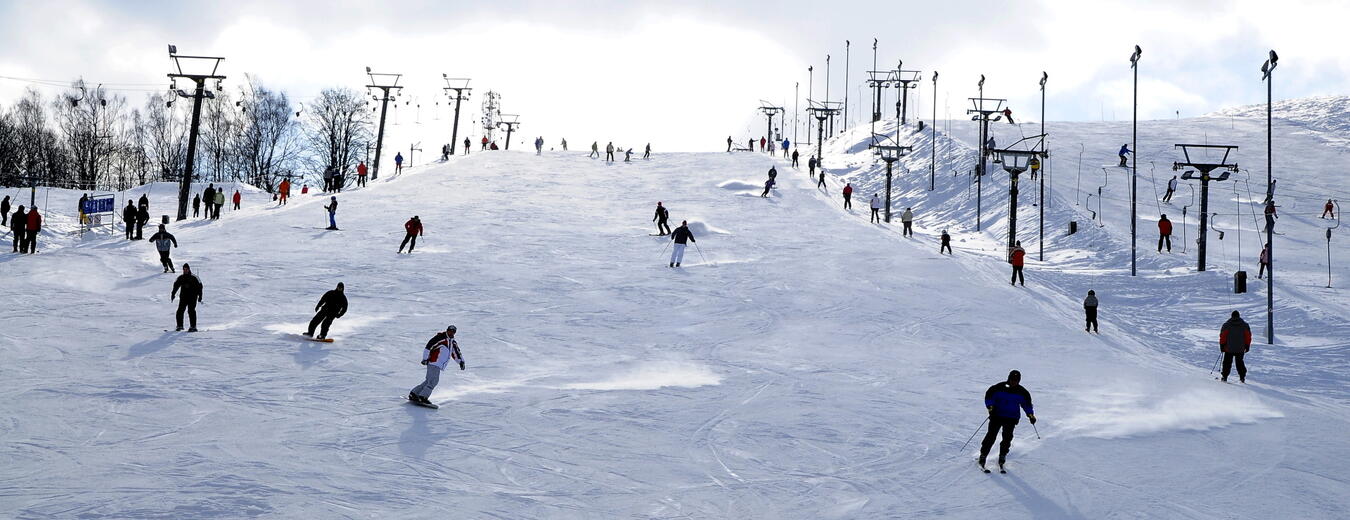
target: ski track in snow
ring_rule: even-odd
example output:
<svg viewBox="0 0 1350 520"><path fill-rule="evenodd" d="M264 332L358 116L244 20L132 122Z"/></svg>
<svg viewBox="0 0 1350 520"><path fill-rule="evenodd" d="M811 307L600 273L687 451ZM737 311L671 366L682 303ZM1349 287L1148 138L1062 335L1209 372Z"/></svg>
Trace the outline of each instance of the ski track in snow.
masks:
<svg viewBox="0 0 1350 520"><path fill-rule="evenodd" d="M1141 255L1141 278L1122 273L1121 209L1112 200L1106 228L1089 227L1047 249L1055 268L1028 261L1028 288L1008 288L999 235L1007 201L996 174L986 186L986 234L972 234L963 177L941 177L931 207L919 206L915 239L865 221L878 170L857 137L847 134L826 147L829 191L818 190L804 172L761 154L659 154L652 160L605 167L581 153L483 153L413 169L340 195L339 234L322 231L324 194L305 195L278 209L248 191L242 211L224 210L222 221L170 226L179 240L175 263L191 262L206 286L199 334L160 333L172 324L171 274L159 274L153 246L112 236L73 236L73 217L48 212L52 235L38 257L0 256L0 288L15 304L0 309L7 347L2 379L0 516L19 518L439 517L492 518L812 518L983 517L1038 518L1335 518L1350 506L1335 460L1346 457L1346 409L1344 297L1298 287L1320 257L1292 247L1281 346L1253 345L1252 384L1242 387L1209 380L1217 327L1232 306L1241 305L1259 335L1259 293L1232 296L1219 273L1188 273L1186 256ZM982 417L982 391L1018 367L1036 400L1041 440L1025 421L1018 427L1008 475L982 475L972 466L977 444L958 452ZM421 345L448 322L458 324L468 371L446 370L433 397L440 411L410 406L402 398L421 378ZM666 268L665 237L644 237L657 199L697 233L680 269ZM299 341L315 303L337 281L345 282L351 310L332 325L333 344ZM1103 297L1101 337L1082 333L1080 298L1089 284ZM420 214L428 232L412 255L394 255L404 219ZM842 179L856 183L859 208L848 214L837 207ZM1099 149L1119 136L1085 124L1073 131ZM774 163L779 185L766 201L753 180ZM902 176L898 198L922 201L927 185ZM1059 223L1082 210L1062 196L1046 220ZM928 133L911 136L919 152L898 166L920 172ZM956 257L936 256L936 233L953 230ZM155 184L151 209L169 206L173 192ZM52 191L52 207L71 206L78 194Z"/></svg>

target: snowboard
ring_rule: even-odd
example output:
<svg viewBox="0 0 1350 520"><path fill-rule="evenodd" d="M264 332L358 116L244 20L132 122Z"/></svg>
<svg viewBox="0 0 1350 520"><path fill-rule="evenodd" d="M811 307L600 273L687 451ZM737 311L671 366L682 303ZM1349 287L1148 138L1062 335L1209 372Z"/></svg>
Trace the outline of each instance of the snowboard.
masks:
<svg viewBox="0 0 1350 520"><path fill-rule="evenodd" d="M308 338L310 341L326 343L333 343L335 339L331 338Z"/></svg>

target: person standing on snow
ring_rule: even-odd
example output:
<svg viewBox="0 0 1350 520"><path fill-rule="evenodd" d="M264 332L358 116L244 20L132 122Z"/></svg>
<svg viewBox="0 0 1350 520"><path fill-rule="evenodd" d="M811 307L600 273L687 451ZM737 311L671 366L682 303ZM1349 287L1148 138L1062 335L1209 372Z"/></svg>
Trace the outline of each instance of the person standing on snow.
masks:
<svg viewBox="0 0 1350 520"><path fill-rule="evenodd" d="M776 178L777 172L776 167L771 165L770 169L768 171L768 177L770 180L774 180L776 183Z"/></svg>
<svg viewBox="0 0 1350 520"><path fill-rule="evenodd" d="M790 140L786 138L784 138L781 144L781 148L783 153L783 158L788 158L789 154Z"/></svg>
<svg viewBox="0 0 1350 520"><path fill-rule="evenodd" d="M826 188L826 175L824 170L822 167L818 180L817 187L820 188Z"/></svg>
<svg viewBox="0 0 1350 520"><path fill-rule="evenodd" d="M993 385L986 391L984 403L989 414L989 429L982 441L978 464L984 469L987 457L1001 430L1002 439L1000 445L998 463L1002 472L1013 439L1014 429L1020 420L1021 412L1025 412L1030 423L1034 425L1037 421L1034 413L1031 396L1027 390L1020 385L1021 373L1016 370L1011 370L1006 381Z"/></svg>
<svg viewBox="0 0 1350 520"><path fill-rule="evenodd" d="M149 205L149 201L147 195L143 194L138 201L138 208L146 210L148 212Z"/></svg>
<svg viewBox="0 0 1350 520"><path fill-rule="evenodd" d="M874 194L874 195L870 202L871 215L869 222L881 223L881 219L879 212L882 206L882 202L878 194Z"/></svg>
<svg viewBox="0 0 1350 520"><path fill-rule="evenodd" d="M542 154L542 148L544 141L540 135L534 142L537 156Z"/></svg>
<svg viewBox="0 0 1350 520"><path fill-rule="evenodd" d="M127 240L134 240L134 231L136 224L138 221L138 213L132 201L128 200L127 206L123 209L122 216L125 227L125 235Z"/></svg>
<svg viewBox="0 0 1350 520"><path fill-rule="evenodd" d="M851 196L853 189L850 183L846 183L846 185L843 189L842 193L844 201L844 209L851 209Z"/></svg>
<svg viewBox="0 0 1350 520"><path fill-rule="evenodd" d="M809 176L814 180L816 165L817 167L817 159L813 156L809 158L808 163Z"/></svg>
<svg viewBox="0 0 1350 520"><path fill-rule="evenodd" d="M233 206L233 210L239 210L241 201L241 194L237 188L233 195L232 200Z"/></svg>
<svg viewBox="0 0 1350 520"><path fill-rule="evenodd" d="M13 253L26 253L27 238L26 232L27 216L24 205L19 205L17 209L12 215L9 222L13 237Z"/></svg>
<svg viewBox="0 0 1350 520"><path fill-rule="evenodd" d="M1127 144L1123 144L1118 152L1119 162L1118 167L1127 167L1127 155L1133 153L1129 148Z"/></svg>
<svg viewBox="0 0 1350 520"><path fill-rule="evenodd" d="M941 235L940 250L940 255L944 251L948 254L952 254L951 242L951 238L946 229L944 229Z"/></svg>
<svg viewBox="0 0 1350 520"><path fill-rule="evenodd" d="M225 204L224 188L221 188L216 190L214 205L214 212L213 219L218 220L222 209Z"/></svg>
<svg viewBox="0 0 1350 520"><path fill-rule="evenodd" d="M449 325L444 332L439 332L429 340L423 352L421 364L428 368L423 382L411 389L407 399L411 401L435 407L430 401L429 397L439 382L440 374L452 360L458 363L461 370L466 368L456 340L454 338L458 328L454 325Z"/></svg>
<svg viewBox="0 0 1350 520"><path fill-rule="evenodd" d="M186 309L189 319L189 332L196 332L197 317L195 307L202 302L203 288L201 281L191 272L190 265L185 263L183 273L175 279L171 293L171 302L178 296L180 296L176 313L176 331L183 331L183 314Z"/></svg>
<svg viewBox="0 0 1350 520"><path fill-rule="evenodd" d="M280 185L278 190L279 194L279 201L278 205L285 205L289 196L289 193L291 188L291 184L288 179L283 179Z"/></svg>
<svg viewBox="0 0 1350 520"><path fill-rule="evenodd" d="M1219 340L1223 358L1221 376L1221 381L1227 381L1232 365L1235 359L1240 382L1245 383L1245 376L1247 372L1243 357L1250 349L1252 338L1251 330L1248 324L1240 318L1240 313L1236 310L1231 313L1231 317L1222 326Z"/></svg>
<svg viewBox="0 0 1350 520"><path fill-rule="evenodd" d="M143 206L138 209L136 221L135 240L143 240L143 228L148 222L150 218L148 207Z"/></svg>
<svg viewBox="0 0 1350 520"><path fill-rule="evenodd" d="M315 308L316 314L309 324L308 329L303 335L307 337L313 337L316 328L319 328L319 334L316 339L322 340L326 338L332 321L343 316L347 310L348 302L344 292L344 284L340 281L334 290L327 291L321 298Z"/></svg>
<svg viewBox="0 0 1350 520"><path fill-rule="evenodd" d="M761 195L761 198L767 198L770 191L775 184L775 180L771 177L772 178L767 179L764 186L764 190Z"/></svg>
<svg viewBox="0 0 1350 520"><path fill-rule="evenodd" d="M424 234L424 230L421 222L419 216L415 216L405 223L405 228L406 234L399 248L398 253L402 253L404 246L409 246L407 251L411 254L416 244L417 237Z"/></svg>
<svg viewBox="0 0 1350 520"><path fill-rule="evenodd" d="M43 220L37 208L34 207L29 210L26 218L25 231L25 237L26 250L28 254L33 254L38 252L37 247L37 238L41 230Z"/></svg>
<svg viewBox="0 0 1350 520"><path fill-rule="evenodd" d="M1012 285L1016 286L1020 280L1023 287L1025 283L1023 272L1025 252L1018 240L1010 256L1010 262L1013 268L1012 279Z"/></svg>
<svg viewBox="0 0 1350 520"><path fill-rule="evenodd" d="M759 143L761 152L766 152L767 150L766 148L767 142L766 138L762 136Z"/></svg>
<svg viewBox="0 0 1350 520"><path fill-rule="evenodd" d="M150 237L150 241L155 244L159 254L164 273L175 272L174 268L170 255L170 246L174 248L178 247L175 237L166 231L165 225L160 224L158 228L158 232Z"/></svg>
<svg viewBox="0 0 1350 520"><path fill-rule="evenodd" d="M199 218L199 210L201 202L200 194L195 194L193 200L192 204L193 208L193 218Z"/></svg>
<svg viewBox="0 0 1350 520"><path fill-rule="evenodd" d="M1258 258L1259 266L1258 279L1262 279L1264 275L1269 269L1269 250L1267 246L1263 246Z"/></svg>
<svg viewBox="0 0 1350 520"><path fill-rule="evenodd" d="M755 148L755 141L752 137L748 139L748 151L749 151L753 152Z"/></svg>
<svg viewBox="0 0 1350 520"><path fill-rule="evenodd" d="M1098 300L1093 290L1089 290L1083 304L1085 312L1085 318L1086 322L1085 329L1088 332L1099 332L1097 319L1098 313Z"/></svg>
<svg viewBox="0 0 1350 520"><path fill-rule="evenodd" d="M1166 214L1162 214L1158 224L1159 232L1158 251L1160 254L1165 244L1169 254L1171 251L1171 242L1170 237L1172 233L1172 224Z"/></svg>
<svg viewBox="0 0 1350 520"><path fill-rule="evenodd" d="M489 144L489 140L487 136L486 135L482 137L481 142L481 149L484 150L488 150Z"/></svg>
<svg viewBox="0 0 1350 520"><path fill-rule="evenodd" d="M335 196L330 197L331 204L323 207L328 213L330 224L327 230L338 230L335 221L335 214L338 206L338 202Z"/></svg>
<svg viewBox="0 0 1350 520"><path fill-rule="evenodd" d="M1009 124L1015 124L1012 115L1010 108L1005 108L1002 113L1007 120Z"/></svg>
<svg viewBox="0 0 1350 520"><path fill-rule="evenodd" d="M799 155L797 150L793 150L791 154L791 163L792 167L797 168L799 164L798 161Z"/></svg>
<svg viewBox="0 0 1350 520"><path fill-rule="evenodd" d="M215 188L213 182L203 191L203 201L205 205L205 214L203 218L210 219L212 214L212 210L211 208L214 203Z"/></svg>
<svg viewBox="0 0 1350 520"><path fill-rule="evenodd" d="M358 187L365 187L367 179L368 169L367 165L362 161L358 163L357 170L358 177L357 182Z"/></svg>
<svg viewBox="0 0 1350 520"><path fill-rule="evenodd" d="M1174 175L1167 185L1167 190L1162 200L1164 202L1170 202L1176 190L1178 185L1178 181L1177 176Z"/></svg>
<svg viewBox="0 0 1350 520"><path fill-rule="evenodd" d="M901 214L901 219L903 227L902 232L902 236L912 236L913 234L912 228L913 218L913 213L910 207L907 207L905 211Z"/></svg>
<svg viewBox="0 0 1350 520"><path fill-rule="evenodd" d="M687 221L682 221L682 224L671 233L671 238L674 242L670 263L669 267L679 267L683 257L686 246L686 242L696 242L692 233L688 228Z"/></svg>
<svg viewBox="0 0 1350 520"><path fill-rule="evenodd" d="M9 211L11 206L10 197L6 195L1 202L0 200L0 226L7 226L8 224Z"/></svg>
<svg viewBox="0 0 1350 520"><path fill-rule="evenodd" d="M561 138L561 147L564 152L568 151L568 147L567 142L565 138Z"/></svg>
<svg viewBox="0 0 1350 520"><path fill-rule="evenodd" d="M651 148L650 143L647 143L645 146L643 158L645 160L650 158Z"/></svg>
<svg viewBox="0 0 1350 520"><path fill-rule="evenodd" d="M599 158L598 141L594 141L591 147L591 152L588 156L588 158Z"/></svg>
<svg viewBox="0 0 1350 520"><path fill-rule="evenodd" d="M727 143L727 152L732 152L733 140L731 136L728 136L726 141Z"/></svg>
<svg viewBox="0 0 1350 520"><path fill-rule="evenodd" d="M607 142L606 151L606 162L614 162L614 152L615 148L611 142Z"/></svg>
<svg viewBox="0 0 1350 520"><path fill-rule="evenodd" d="M467 136L463 142L464 155L468 155L470 153L471 141Z"/></svg>
<svg viewBox="0 0 1350 520"><path fill-rule="evenodd" d="M403 160L403 157L399 151L395 156L396 170L396 174L402 173L401 172Z"/></svg>
<svg viewBox="0 0 1350 520"><path fill-rule="evenodd" d="M1324 212L1320 218L1324 219L1329 217L1334 220L1336 218L1334 210L1335 210L1335 205L1333 200L1329 199L1324 206ZM6 204L0 207L7 207L7 197L6 200ZM5 210L0 209L0 214Z"/></svg>
<svg viewBox="0 0 1350 520"><path fill-rule="evenodd" d="M625 152L625 158L624 162L631 162L632 148L628 148Z"/></svg>
<svg viewBox="0 0 1350 520"><path fill-rule="evenodd" d="M668 211L659 200L654 214L653 221L657 222L658 232L658 236L665 236L671 233L671 231L668 225Z"/></svg>

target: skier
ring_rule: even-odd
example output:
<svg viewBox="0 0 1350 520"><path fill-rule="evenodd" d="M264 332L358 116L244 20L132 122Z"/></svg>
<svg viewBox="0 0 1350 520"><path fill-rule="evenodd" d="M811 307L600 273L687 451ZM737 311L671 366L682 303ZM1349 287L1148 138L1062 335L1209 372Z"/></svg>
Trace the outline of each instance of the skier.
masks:
<svg viewBox="0 0 1350 520"><path fill-rule="evenodd" d="M951 242L951 238L946 229L944 229L941 235L940 254L944 251L948 254L952 254Z"/></svg>
<svg viewBox="0 0 1350 520"><path fill-rule="evenodd" d="M625 158L624 162L631 162L632 148L629 148L625 150Z"/></svg>
<svg viewBox="0 0 1350 520"><path fill-rule="evenodd" d="M822 168L819 177L818 175L818 179L817 188L826 188L826 175L824 169Z"/></svg>
<svg viewBox="0 0 1350 520"><path fill-rule="evenodd" d="M396 174L402 173L401 172L403 160L403 157L399 151L395 156L396 170Z"/></svg>
<svg viewBox="0 0 1350 520"><path fill-rule="evenodd" d="M439 332L429 340L424 350L421 363L427 367L426 377L422 383L412 388L407 398L411 401L434 408L438 407L430 402L429 398L439 381L440 374L451 360L456 361L462 371L466 368L456 340L454 339L457 329L455 325L449 325L444 332Z"/></svg>
<svg viewBox="0 0 1350 520"><path fill-rule="evenodd" d="M88 195L83 193L77 203L78 221L81 225L86 224L86 217L84 209L85 205L88 200Z"/></svg>
<svg viewBox="0 0 1350 520"><path fill-rule="evenodd" d="M211 207L214 202L214 198L215 190L213 182L203 191L203 201L205 205L205 213L204 218L210 219L212 212Z"/></svg>
<svg viewBox="0 0 1350 520"><path fill-rule="evenodd" d="M981 444L981 450L978 462L983 470L988 455L1001 430L1002 437L998 461L1001 472L1006 472L1003 467L1012 443L1015 427L1020 420L1021 412L1025 411L1030 424L1036 424L1030 393L1020 383L1021 373L1016 370L1011 370L1006 381L993 385L986 391L984 403L989 414L989 429Z"/></svg>
<svg viewBox="0 0 1350 520"><path fill-rule="evenodd" d="M285 205L289 196L289 193L291 188L291 184L288 179L283 179L279 187L279 205Z"/></svg>
<svg viewBox="0 0 1350 520"><path fill-rule="evenodd" d="M26 250L28 254L32 254L37 253L37 237L41 230L42 222L42 218L37 208L33 206L28 212L25 225L25 237Z"/></svg>
<svg viewBox="0 0 1350 520"><path fill-rule="evenodd" d="M686 246L686 241L691 242L696 242L692 233L688 228L687 221L682 221L682 224L671 233L671 239L674 243L669 267L679 267L683 257Z"/></svg>
<svg viewBox="0 0 1350 520"><path fill-rule="evenodd" d="M542 148L544 141L540 135L534 142L537 156L542 154Z"/></svg>
<svg viewBox="0 0 1350 520"><path fill-rule="evenodd" d="M766 151L766 146L767 142L766 138L762 136L759 142L760 150L762 152Z"/></svg>
<svg viewBox="0 0 1350 520"><path fill-rule="evenodd" d="M159 253L164 273L175 272L174 267L170 257L170 246L175 248L178 247L175 237L166 231L165 225L160 224L157 233L151 236L149 240L154 243Z"/></svg>
<svg viewBox="0 0 1350 520"><path fill-rule="evenodd" d="M128 200L128 205L123 209L122 216L124 222L127 240L134 240L134 229L138 220L138 213L132 201Z"/></svg>
<svg viewBox="0 0 1350 520"><path fill-rule="evenodd" d="M727 143L727 152L731 152L732 150L733 140L731 136L728 136L726 141Z"/></svg>
<svg viewBox="0 0 1350 520"><path fill-rule="evenodd" d="M233 210L239 210L241 201L241 194L237 188L234 193L232 198L233 206Z"/></svg>
<svg viewBox="0 0 1350 520"><path fill-rule="evenodd" d="M568 147L567 142L565 138L561 138L561 147L564 152L568 151Z"/></svg>
<svg viewBox="0 0 1350 520"><path fill-rule="evenodd" d="M398 253L402 253L404 246L408 246L408 252L411 253L415 247L417 237L424 234L424 228L418 216L415 216L405 223L405 228L406 234L399 248Z"/></svg>
<svg viewBox="0 0 1350 520"><path fill-rule="evenodd" d="M764 186L764 190L761 195L762 198L767 198L770 191L774 185L775 181L772 177L766 180Z"/></svg>
<svg viewBox="0 0 1350 520"><path fill-rule="evenodd" d="M1268 222L1272 222L1273 220L1278 218L1277 210L1273 199L1267 200L1265 209L1264 210L1264 214Z"/></svg>
<svg viewBox="0 0 1350 520"><path fill-rule="evenodd" d="M1098 311L1098 300L1093 290L1089 290L1083 304L1086 322L1085 329L1088 332L1099 332L1097 319Z"/></svg>
<svg viewBox="0 0 1350 520"><path fill-rule="evenodd" d="M814 180L816 166L817 166L817 158L813 156L809 158L808 163L809 176Z"/></svg>
<svg viewBox="0 0 1350 520"><path fill-rule="evenodd" d="M599 158L598 145L598 141L594 141L591 147L591 152L588 156L588 158L592 157Z"/></svg>
<svg viewBox="0 0 1350 520"><path fill-rule="evenodd" d="M986 156L993 156L996 148L996 141L994 136L990 135L986 142ZM995 160L996 164L999 161Z"/></svg>
<svg viewBox="0 0 1350 520"><path fill-rule="evenodd" d="M1010 108L1005 108L1002 113L1007 120L1009 124L1015 124Z"/></svg>
<svg viewBox="0 0 1350 520"><path fill-rule="evenodd" d="M1239 311L1235 310L1221 328L1220 339L1220 347L1223 354L1221 381L1227 381L1235 359L1240 382L1245 383L1245 376L1247 372L1243 357L1250 349L1252 338L1250 327L1245 321L1241 319Z"/></svg>
<svg viewBox="0 0 1350 520"><path fill-rule="evenodd" d="M488 150L489 143L489 139L486 135L482 137L481 142L481 149L484 150Z"/></svg>
<svg viewBox="0 0 1350 520"><path fill-rule="evenodd" d="M335 221L335 214L337 209L338 203L335 196L330 197L331 204L323 208L328 211L328 213L330 224L327 230L338 230Z"/></svg>
<svg viewBox="0 0 1350 520"><path fill-rule="evenodd" d="M869 222L881 223L879 212L882 206L882 202L878 194L874 194L874 195L870 202L871 215Z"/></svg>
<svg viewBox="0 0 1350 520"><path fill-rule="evenodd" d="M464 155L468 155L470 152L471 141L467 136L463 142Z"/></svg>
<svg viewBox="0 0 1350 520"><path fill-rule="evenodd" d="M449 150L450 146L449 144L443 144L441 151L442 151L442 162L448 161L448 159L450 152Z"/></svg>
<svg viewBox="0 0 1350 520"><path fill-rule="evenodd" d="M315 328L319 328L319 334L316 339L321 340L326 339L332 321L343 316L347 310L348 302L344 294L344 284L340 281L334 290L327 291L316 305L315 310L316 314L309 324L308 329L303 335L307 337L314 337Z"/></svg>
<svg viewBox="0 0 1350 520"><path fill-rule="evenodd" d="M776 182L776 176L777 174L776 167L771 165L770 169L768 171L768 178L771 180L775 180Z"/></svg>
<svg viewBox="0 0 1350 520"><path fill-rule="evenodd" d="M364 161L359 162L357 167L358 181L358 187L365 187L367 180L368 168Z"/></svg>
<svg viewBox="0 0 1350 520"><path fill-rule="evenodd" d="M1041 161L1036 157L1034 156L1029 159L1028 164L1031 181L1035 181L1041 166Z"/></svg>
<svg viewBox="0 0 1350 520"><path fill-rule="evenodd" d="M26 253L26 227L27 217L24 205L19 205L17 209L12 215L9 221L13 237L13 253Z"/></svg>
<svg viewBox="0 0 1350 520"><path fill-rule="evenodd" d="M1324 219L1330 216L1330 218L1334 220L1336 217L1334 212L1335 206L1333 200L1329 199L1324 206L1324 212L1320 218ZM8 199L6 196L6 201L0 208L7 208L8 204ZM5 210L0 209L0 214Z"/></svg>
<svg viewBox="0 0 1350 520"><path fill-rule="evenodd" d="M186 309L189 319L189 332L196 332L197 317L195 307L202 302L203 287L201 281L191 272L190 265L185 263L183 272L173 283L171 294L171 301L181 294L176 313L176 331L183 331L183 314Z"/></svg>
<svg viewBox="0 0 1350 520"><path fill-rule="evenodd" d="M671 231L668 225L668 211L659 200L654 214L653 221L657 222L658 232L658 236L665 236L671 233Z"/></svg>
<svg viewBox="0 0 1350 520"><path fill-rule="evenodd" d="M781 148L783 153L784 158L788 158L789 154L790 140L786 138L784 138L781 144Z"/></svg>
<svg viewBox="0 0 1350 520"><path fill-rule="evenodd" d="M1118 166L1123 167L1127 166L1127 155L1133 153L1128 147L1128 144L1123 144L1118 153L1119 158L1119 162Z"/></svg>
<svg viewBox="0 0 1350 520"><path fill-rule="evenodd" d="M902 232L902 236L912 236L913 234L912 230L913 214L911 208L908 206L901 216L901 219L903 227Z"/></svg>
<svg viewBox="0 0 1350 520"><path fill-rule="evenodd" d="M1 202L0 200L0 226L7 226L9 214L9 212L11 205L9 196L5 196Z"/></svg>
<svg viewBox="0 0 1350 520"><path fill-rule="evenodd" d="M1158 223L1159 232L1158 251L1160 254L1165 244L1169 254L1171 251L1171 242L1170 237L1172 233L1172 224L1165 213L1163 214Z"/></svg>
<svg viewBox="0 0 1350 520"><path fill-rule="evenodd" d="M651 148L650 143L647 143L645 146L643 158L644 160L650 158Z"/></svg>
<svg viewBox="0 0 1350 520"><path fill-rule="evenodd" d="M192 204L193 208L193 217L198 219L199 215L199 210L201 202L200 194L195 194L193 200Z"/></svg>
<svg viewBox="0 0 1350 520"><path fill-rule="evenodd" d="M607 142L606 151L606 161L610 162L614 161L614 152L615 148L611 142Z"/></svg>
<svg viewBox="0 0 1350 520"><path fill-rule="evenodd" d="M1167 185L1167 190L1162 200L1164 202L1170 202L1177 188L1178 184L1178 178L1174 175Z"/></svg>
<svg viewBox="0 0 1350 520"><path fill-rule="evenodd" d="M221 188L216 190L214 205L214 212L213 219L218 220L220 217L220 213L225 203L224 189Z"/></svg>
<svg viewBox="0 0 1350 520"><path fill-rule="evenodd" d="M1023 272L1025 252L1018 240L1010 256L1010 262L1013 268L1012 277L1012 285L1016 286L1019 280L1024 287L1025 283Z"/></svg>
<svg viewBox="0 0 1350 520"><path fill-rule="evenodd" d="M799 163L798 162L799 155L797 150L793 150L791 154L791 165L795 168L797 168Z"/></svg>
<svg viewBox="0 0 1350 520"><path fill-rule="evenodd" d="M846 185L843 189L842 193L844 201L844 209L851 209L851 196L853 189L850 183L846 183Z"/></svg>
<svg viewBox="0 0 1350 520"><path fill-rule="evenodd" d="M1268 246L1263 246L1258 258L1259 266L1258 279L1262 279L1264 275L1270 268L1269 250Z"/></svg>

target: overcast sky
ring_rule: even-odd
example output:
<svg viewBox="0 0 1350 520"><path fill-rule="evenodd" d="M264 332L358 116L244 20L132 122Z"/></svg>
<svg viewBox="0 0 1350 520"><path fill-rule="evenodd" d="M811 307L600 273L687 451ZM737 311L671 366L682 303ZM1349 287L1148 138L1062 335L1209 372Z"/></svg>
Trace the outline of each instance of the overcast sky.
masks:
<svg viewBox="0 0 1350 520"><path fill-rule="evenodd" d="M650 141L657 150L718 149L729 133L739 139L763 134L764 120L754 116L761 100L794 108L794 86L800 82L800 97L824 98L826 55L830 55L830 100L849 92L850 119L862 120L868 98L858 90L872 61L871 39L879 39L879 65L889 69L899 60L924 74L914 107L924 119L931 118L932 70L939 70L937 112L962 119L980 74L986 75L985 96L1006 98L1021 119L1036 119L1040 108L1038 78L1048 71L1047 120L1130 119L1130 56L1134 44L1143 46L1140 74L1140 118L1185 117L1265 100L1259 67L1272 47L1282 56L1275 85L1276 99L1346 93L1350 70L1345 21L1350 18L1350 2L1172 1L857 1L781 0L772 2L570 1L271 1L193 2L3 0L0 4L0 76L166 87L170 64L165 45L174 42L183 54L223 55L228 89L237 89L246 74L303 102L324 87L365 85L364 67L404 74L406 107L421 104L423 124L449 124L430 110L444 109L441 75L473 78L474 96L464 117L475 117L484 90L501 92L504 112L520 114L521 134L584 143L613 140L635 145ZM10 107L26 83L0 79L0 106ZM845 84L845 40L852 40L850 76ZM399 117L417 118L414 109L401 107ZM144 92L125 92L138 107ZM808 85L807 66L815 66L814 85Z"/></svg>

